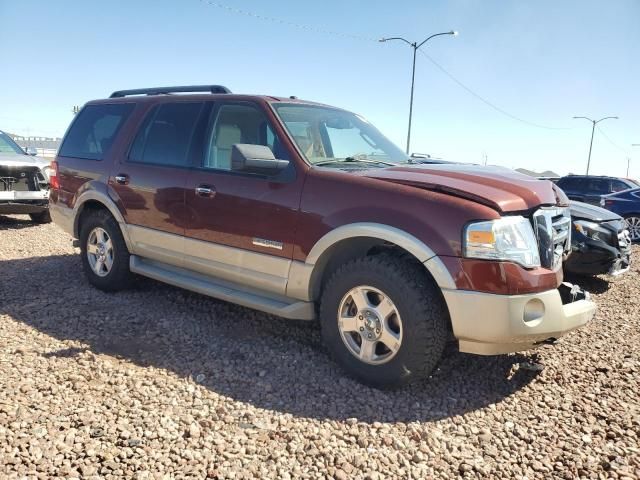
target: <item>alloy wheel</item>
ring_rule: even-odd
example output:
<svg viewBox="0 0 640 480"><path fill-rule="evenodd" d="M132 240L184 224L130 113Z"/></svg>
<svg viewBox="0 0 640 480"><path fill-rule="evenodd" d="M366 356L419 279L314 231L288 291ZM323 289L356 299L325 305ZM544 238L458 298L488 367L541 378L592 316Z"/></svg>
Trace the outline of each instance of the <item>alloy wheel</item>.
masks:
<svg viewBox="0 0 640 480"><path fill-rule="evenodd" d="M640 241L640 217L631 216L625 218L626 223L628 227L631 240L634 242Z"/></svg>
<svg viewBox="0 0 640 480"><path fill-rule="evenodd" d="M403 333L402 322L398 309L386 294L380 290L369 286L359 286L350 290L341 300L337 318L340 335L349 352L361 361L368 364L383 364L391 360L401 348Z"/></svg>
<svg viewBox="0 0 640 480"><path fill-rule="evenodd" d="M94 273L100 277L104 277L109 274L113 265L114 256L113 245L108 233L102 227L95 227L90 233L88 237L86 250L89 263Z"/></svg>

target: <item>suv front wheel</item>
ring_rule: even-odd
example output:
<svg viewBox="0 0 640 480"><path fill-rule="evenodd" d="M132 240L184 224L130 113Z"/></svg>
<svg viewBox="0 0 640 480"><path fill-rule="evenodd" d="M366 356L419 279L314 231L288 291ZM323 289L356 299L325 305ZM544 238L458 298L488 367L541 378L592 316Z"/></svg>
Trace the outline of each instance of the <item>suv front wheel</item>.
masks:
<svg viewBox="0 0 640 480"><path fill-rule="evenodd" d="M103 209L90 213L82 222L80 230L80 241L82 265L89 282L96 287L105 291L117 291L128 287L131 283L132 275L129 269L129 259L130 255L118 224L111 214Z"/></svg>
<svg viewBox="0 0 640 480"><path fill-rule="evenodd" d="M320 315L323 338L332 356L351 375L366 384L379 388L393 388L427 376L435 367L441 358L448 336L448 314L441 294L421 265L390 255L383 254L361 258L348 262L334 272L324 288L320 308Z"/></svg>

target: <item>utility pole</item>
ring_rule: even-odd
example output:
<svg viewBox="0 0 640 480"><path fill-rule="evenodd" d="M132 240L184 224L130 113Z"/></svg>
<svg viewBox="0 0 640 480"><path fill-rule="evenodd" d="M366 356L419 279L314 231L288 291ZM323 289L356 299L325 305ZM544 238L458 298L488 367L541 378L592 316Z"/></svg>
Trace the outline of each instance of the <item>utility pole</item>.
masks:
<svg viewBox="0 0 640 480"><path fill-rule="evenodd" d="M590 118L582 116L574 116L573 119L584 119L590 121L592 124L592 131L589 150L587 167L586 171L586 175L589 175L590 164L592 149L594 135L595 127L598 123L604 120L609 119L618 119L618 116L611 116L602 118L598 120L594 120Z"/></svg>
<svg viewBox="0 0 640 480"><path fill-rule="evenodd" d="M449 31L435 34L428 37L420 43L415 42L411 42L401 37L382 38L378 42L385 42L395 40L403 41L411 47L412 47L413 51L412 78L411 83L410 104L408 126L406 149L406 154L409 155L410 149L410 143L412 119L413 102L414 92L416 58L417 50L434 37L445 35L449 35L458 36L458 31Z"/></svg>

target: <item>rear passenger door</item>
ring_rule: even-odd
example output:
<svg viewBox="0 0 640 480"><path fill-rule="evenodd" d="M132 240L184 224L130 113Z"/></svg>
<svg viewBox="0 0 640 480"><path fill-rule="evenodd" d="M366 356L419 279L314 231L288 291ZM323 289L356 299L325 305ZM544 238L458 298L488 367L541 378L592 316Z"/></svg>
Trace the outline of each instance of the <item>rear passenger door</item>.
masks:
<svg viewBox="0 0 640 480"><path fill-rule="evenodd" d="M192 162L194 136L204 108L204 102L181 101L157 104L149 109L138 129L127 155L112 169L110 183L122 207L133 249L133 253L167 263L181 266L183 262L185 225L187 218L185 208L185 188L188 171Z"/></svg>
<svg viewBox="0 0 640 480"><path fill-rule="evenodd" d="M303 176L296 174L294 163L290 162L288 169L271 178L255 174L231 171L231 150L235 143L267 145L278 159L291 160L290 155L274 128L273 115L267 108L256 103L227 101L216 103L209 114L201 157L188 177L186 188L186 204L191 216L186 232L185 249L185 266L211 276L284 295L293 249L295 226L302 188Z"/></svg>

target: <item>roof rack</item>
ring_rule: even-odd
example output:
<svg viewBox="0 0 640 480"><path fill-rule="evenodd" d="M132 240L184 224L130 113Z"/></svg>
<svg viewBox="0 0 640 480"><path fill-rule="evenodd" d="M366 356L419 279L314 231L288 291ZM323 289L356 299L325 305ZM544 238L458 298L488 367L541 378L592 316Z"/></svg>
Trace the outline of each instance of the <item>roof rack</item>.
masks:
<svg viewBox="0 0 640 480"><path fill-rule="evenodd" d="M227 87L219 85L196 85L192 86L182 86L160 87L138 89L122 90L113 92L109 98L118 98L135 95L155 95L175 93L182 93L205 92L215 94L228 94L232 92Z"/></svg>

